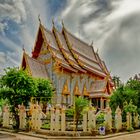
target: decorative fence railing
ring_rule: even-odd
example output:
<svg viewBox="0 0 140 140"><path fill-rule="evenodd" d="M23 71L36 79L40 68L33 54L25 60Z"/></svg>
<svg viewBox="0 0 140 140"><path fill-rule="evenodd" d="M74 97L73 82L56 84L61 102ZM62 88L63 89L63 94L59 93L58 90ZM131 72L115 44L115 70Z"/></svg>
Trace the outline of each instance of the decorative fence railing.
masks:
<svg viewBox="0 0 140 140"><path fill-rule="evenodd" d="M57 106L56 108L52 107L46 110L46 114L45 112L44 114L39 104L31 104L29 108L27 110L23 104L19 106L19 123L20 121L19 128L22 129L26 129L34 131L38 130L43 129L51 131L56 131L54 132L60 131L64 132L65 131L75 131L75 118L66 116L66 109L65 107L61 107L61 108ZM88 111L83 112L83 114L82 118L80 118L78 126L78 131L82 131L84 132L96 130L102 125L108 131L112 131L112 127L116 129L116 131L120 131L121 130L123 126L122 119L122 112L120 108L119 107L116 109L115 116L112 116L112 112L110 107L108 106L107 106L104 112L104 118L98 118L97 120L97 115L95 111L91 108L90 107ZM128 112L126 115L126 122L125 122L127 131L133 127L138 128L140 123L139 119L139 115L136 113L132 114ZM3 127L9 128L13 125L12 116L9 110L9 108L7 105L3 108L2 117L2 123Z"/></svg>

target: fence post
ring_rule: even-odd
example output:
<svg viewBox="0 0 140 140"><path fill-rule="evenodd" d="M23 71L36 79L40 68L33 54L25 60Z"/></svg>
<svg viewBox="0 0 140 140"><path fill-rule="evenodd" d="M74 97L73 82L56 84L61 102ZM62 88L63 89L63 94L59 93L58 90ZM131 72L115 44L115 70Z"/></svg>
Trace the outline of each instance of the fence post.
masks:
<svg viewBox="0 0 140 140"><path fill-rule="evenodd" d="M19 106L19 117L20 123L19 128L21 129L25 129L26 125L26 110L24 105L23 104Z"/></svg>
<svg viewBox="0 0 140 140"><path fill-rule="evenodd" d="M87 120L88 122L87 112L85 110L83 113L83 131L86 132L87 130Z"/></svg>
<svg viewBox="0 0 140 140"><path fill-rule="evenodd" d="M105 109L105 126L106 130L107 130L111 131L112 129L112 112L110 107L108 105Z"/></svg>
<svg viewBox="0 0 140 140"><path fill-rule="evenodd" d="M34 129L32 130L36 129L36 113L37 115L36 111L37 113L36 105L34 103L31 107L32 111L31 109L31 129Z"/></svg>
<svg viewBox="0 0 140 140"><path fill-rule="evenodd" d="M54 110L55 112L54 107L51 107L51 120L50 129L52 132L55 128L55 115Z"/></svg>
<svg viewBox="0 0 140 140"><path fill-rule="evenodd" d="M96 127L96 119L95 110L91 109L93 108L91 106L88 112L88 131L91 131L91 129L95 129Z"/></svg>
<svg viewBox="0 0 140 140"><path fill-rule="evenodd" d="M65 107L62 107L61 112L61 131L65 131L66 124L66 120L64 119L66 119L65 114Z"/></svg>
<svg viewBox="0 0 140 140"><path fill-rule="evenodd" d="M134 127L137 128L139 127L139 119L138 121L139 116L138 113L134 113Z"/></svg>
<svg viewBox="0 0 140 140"><path fill-rule="evenodd" d="M7 127L8 129L10 121L10 117L9 108L7 104L5 107L4 105L3 112L3 127Z"/></svg>
<svg viewBox="0 0 140 140"><path fill-rule="evenodd" d="M32 129L37 130L41 128L42 123L41 119L41 115L42 111L40 106L39 106L37 102L36 104L32 105L32 111L31 124L32 124L31 127Z"/></svg>
<svg viewBox="0 0 140 140"><path fill-rule="evenodd" d="M60 110L59 106L56 106L55 117L55 131L59 131L60 127Z"/></svg>
<svg viewBox="0 0 140 140"><path fill-rule="evenodd" d="M127 130L131 129L132 127L132 117L130 112L127 112L126 118L127 122L126 121L127 126Z"/></svg>
<svg viewBox="0 0 140 140"><path fill-rule="evenodd" d="M118 106L115 113L115 127L117 130L118 131L122 129L122 120L121 109L118 107L120 106Z"/></svg>
<svg viewBox="0 0 140 140"><path fill-rule="evenodd" d="M41 121L42 117L42 110L41 106L37 103L36 105L37 109L36 122L37 122L36 125L36 129L39 130L41 128L42 124L42 119Z"/></svg>

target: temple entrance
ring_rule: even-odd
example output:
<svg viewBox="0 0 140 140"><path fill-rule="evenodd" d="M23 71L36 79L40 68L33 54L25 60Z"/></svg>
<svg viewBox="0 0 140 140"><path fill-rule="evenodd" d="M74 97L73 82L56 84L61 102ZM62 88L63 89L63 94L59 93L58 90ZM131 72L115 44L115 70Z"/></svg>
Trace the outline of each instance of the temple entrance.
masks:
<svg viewBox="0 0 140 140"><path fill-rule="evenodd" d="M100 99L98 98L93 98L91 99L92 105L93 106L98 107L99 110L100 108Z"/></svg>
<svg viewBox="0 0 140 140"><path fill-rule="evenodd" d="M92 98L91 101L92 106L96 107L101 110L106 108L107 103L106 99L100 98Z"/></svg>

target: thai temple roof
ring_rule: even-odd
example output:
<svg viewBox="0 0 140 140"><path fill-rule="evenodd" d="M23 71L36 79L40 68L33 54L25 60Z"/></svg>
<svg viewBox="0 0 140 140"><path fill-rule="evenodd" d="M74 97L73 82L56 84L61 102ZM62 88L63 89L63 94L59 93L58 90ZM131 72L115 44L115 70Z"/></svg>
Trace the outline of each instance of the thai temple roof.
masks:
<svg viewBox="0 0 140 140"><path fill-rule="evenodd" d="M32 57L31 59L28 55L27 60L28 62L31 70L34 75L39 76L47 77L47 73L45 71L45 63L36 62L39 60L34 60L38 58L43 42L43 40L51 53L54 59L59 62L62 67L76 73L78 72L83 73L88 73L93 74L100 77L105 78L109 73L105 64L104 61L101 60L97 52L94 51L93 46L89 45L81 40L79 39L71 33L63 26L62 31L60 32L56 29L54 25L53 26L52 31L51 31L47 29L40 23L40 24L36 40L33 52L32 53ZM35 67L39 67L36 69L35 71Z"/></svg>
<svg viewBox="0 0 140 140"><path fill-rule="evenodd" d="M23 65L25 66L28 65L28 69L27 69L32 76L38 78L48 78L48 74L45 66L42 62L36 60L36 59L29 57L24 51L22 64ZM23 63L26 63L26 65L24 64Z"/></svg>

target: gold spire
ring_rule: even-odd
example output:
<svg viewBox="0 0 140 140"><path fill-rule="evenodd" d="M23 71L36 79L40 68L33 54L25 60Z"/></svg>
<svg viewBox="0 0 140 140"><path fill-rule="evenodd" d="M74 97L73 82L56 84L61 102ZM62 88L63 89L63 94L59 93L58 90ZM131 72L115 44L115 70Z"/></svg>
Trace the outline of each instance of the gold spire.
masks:
<svg viewBox="0 0 140 140"><path fill-rule="evenodd" d="M63 27L64 27L64 23L63 18L61 22Z"/></svg>
<svg viewBox="0 0 140 140"><path fill-rule="evenodd" d="M93 46L93 39L90 45L91 46Z"/></svg>
<svg viewBox="0 0 140 140"><path fill-rule="evenodd" d="M38 16L39 23L41 24L40 13Z"/></svg>
<svg viewBox="0 0 140 140"><path fill-rule="evenodd" d="M22 49L25 54L25 50L24 45L23 43L22 48Z"/></svg>
<svg viewBox="0 0 140 140"><path fill-rule="evenodd" d="M54 22L54 18L52 18L52 19L53 28L55 23Z"/></svg>
<svg viewBox="0 0 140 140"><path fill-rule="evenodd" d="M98 48L96 52L98 55Z"/></svg>

